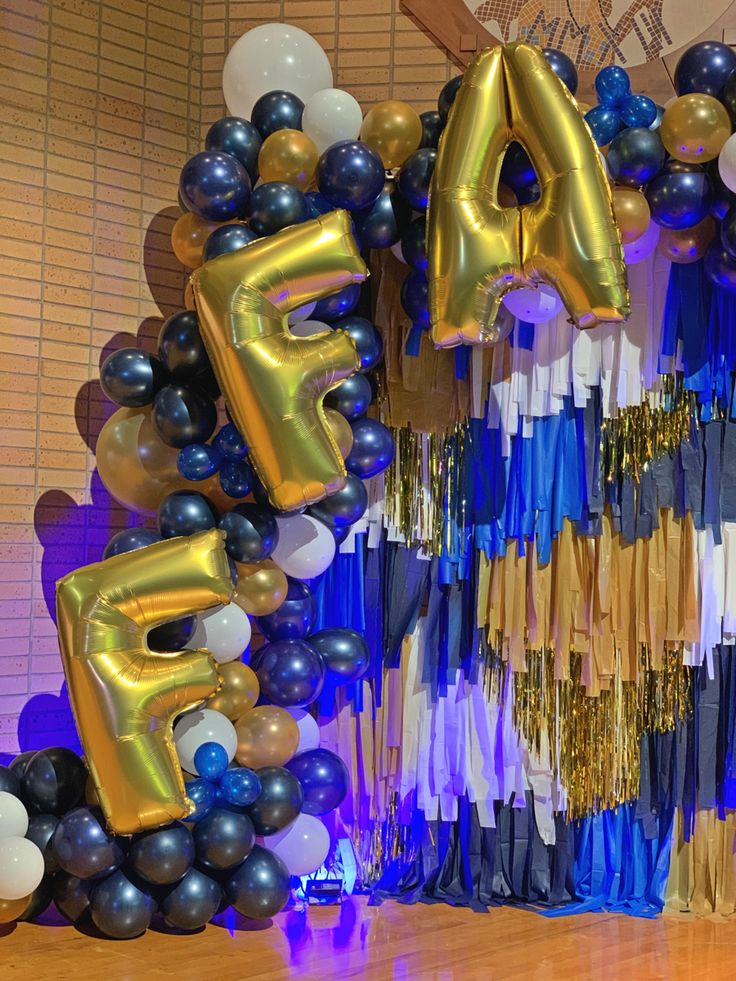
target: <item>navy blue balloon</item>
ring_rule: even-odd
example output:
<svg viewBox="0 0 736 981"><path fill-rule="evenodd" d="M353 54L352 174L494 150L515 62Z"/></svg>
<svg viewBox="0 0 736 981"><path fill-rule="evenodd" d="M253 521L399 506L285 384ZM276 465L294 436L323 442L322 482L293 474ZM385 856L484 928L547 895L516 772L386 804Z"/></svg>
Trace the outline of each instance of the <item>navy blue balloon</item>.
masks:
<svg viewBox="0 0 736 981"><path fill-rule="evenodd" d="M317 301L310 318L322 322L331 322L352 312L359 303L361 292L360 284L354 283L347 286L336 292Z"/></svg>
<svg viewBox="0 0 736 981"><path fill-rule="evenodd" d="M356 631L348 628L328 628L311 635L309 641L321 655L328 671L337 684L348 684L356 681L365 675L369 668L371 659L370 649L364 637Z"/></svg>
<svg viewBox="0 0 736 981"><path fill-rule="evenodd" d="M259 678L261 696L273 704L284 707L305 707L318 697L324 684L325 668L320 655L303 639L276 641L268 644L255 653L251 659L251 666Z"/></svg>
<svg viewBox="0 0 736 981"><path fill-rule="evenodd" d="M105 395L118 406L139 407L151 404L158 390L166 383L166 373L158 359L139 348L126 348L114 352L105 359L100 370L100 385Z"/></svg>
<svg viewBox="0 0 736 981"><path fill-rule="evenodd" d="M709 212L712 202L712 188L709 177L703 172L679 171L658 175L647 187L646 195L649 205L652 219L664 227L672 229L682 229L691 227L701 221Z"/></svg>
<svg viewBox="0 0 736 981"><path fill-rule="evenodd" d="M367 491L363 481L350 472L344 487L308 508L307 512L333 529L345 527L352 525L362 517L367 507L368 499Z"/></svg>
<svg viewBox="0 0 736 981"><path fill-rule="evenodd" d="M611 107L601 105L594 107L587 112L584 118L590 129L596 144L600 147L609 144L623 127L623 122L617 111Z"/></svg>
<svg viewBox="0 0 736 981"><path fill-rule="evenodd" d="M724 86L736 68L736 53L729 45L716 41L705 41L694 45L687 49L680 58L675 69L674 80L676 90L679 96L694 92L704 93L719 99L723 96Z"/></svg>
<svg viewBox="0 0 736 981"><path fill-rule="evenodd" d="M658 133L648 128L634 127L620 132L612 141L607 156L608 169L616 183L634 187L639 187L646 184L658 174L664 164L665 150Z"/></svg>
<svg viewBox="0 0 736 981"><path fill-rule="evenodd" d="M228 422L217 434L213 442L223 454L226 457L238 460L243 459L248 453L248 448L237 428L232 422Z"/></svg>
<svg viewBox="0 0 736 981"><path fill-rule="evenodd" d="M319 191L312 191L305 194L310 211L310 217L315 218L334 210L333 206Z"/></svg>
<svg viewBox="0 0 736 981"><path fill-rule="evenodd" d="M180 881L190 868L194 860L195 851L191 831L181 822L175 822L169 825L135 835L128 854L128 866L137 875L151 885L169 885Z"/></svg>
<svg viewBox="0 0 736 981"><path fill-rule="evenodd" d="M603 106L617 106L631 93L629 76L625 70L619 66L612 65L604 68L598 73L595 79L595 88L599 103Z"/></svg>
<svg viewBox="0 0 736 981"><path fill-rule="evenodd" d="M151 650L161 652L169 652L183 650L191 639L195 631L197 622L195 616L189 616L157 626L149 631L147 635L147 643Z"/></svg>
<svg viewBox="0 0 736 981"><path fill-rule="evenodd" d="M97 885L90 894L90 912L95 926L104 934L115 939L131 939L145 932L156 909L156 905L152 897L142 890L119 870Z"/></svg>
<svg viewBox="0 0 736 981"><path fill-rule="evenodd" d="M52 895L56 907L63 916L72 923L79 922L89 909L89 896L96 880L87 880L61 872L53 876Z"/></svg>
<svg viewBox="0 0 736 981"><path fill-rule="evenodd" d="M515 141L509 144L503 159L500 176L500 181L516 192L530 186L536 182L537 176L530 158L523 146Z"/></svg>
<svg viewBox="0 0 736 981"><path fill-rule="evenodd" d="M455 99L463 79L463 75L459 75L454 77L444 85L438 98L438 110L443 125L446 124L449 114L450 109Z"/></svg>
<svg viewBox="0 0 736 981"><path fill-rule="evenodd" d="M226 221L245 216L251 192L251 183L247 171L235 157L213 151L204 151L191 158L182 169L179 186L181 197L188 209L203 218L213 221Z"/></svg>
<svg viewBox="0 0 736 981"><path fill-rule="evenodd" d="M290 129L301 130L304 105L303 101L292 93L284 90L272 90L261 96L255 103L251 112L251 121L264 140L273 133L282 129Z"/></svg>
<svg viewBox="0 0 736 981"><path fill-rule="evenodd" d="M730 293L736 292L736 259L724 249L720 241L716 239L704 257L704 271L711 283L718 288Z"/></svg>
<svg viewBox="0 0 736 981"><path fill-rule="evenodd" d="M208 530L216 526L217 520L214 510L207 498L197 492L183 490L174 492L166 497L159 507L157 518L159 532L164 539L180 536L188 536L198 532Z"/></svg>
<svg viewBox="0 0 736 981"><path fill-rule="evenodd" d="M224 801L233 806L247 807L256 801L261 792L261 782L256 772L246 767L234 767L227 770L220 780L219 789Z"/></svg>
<svg viewBox="0 0 736 981"><path fill-rule="evenodd" d="M663 107L659 104L655 104L656 108L656 116L654 121L650 124L649 128L655 131L659 130L661 125L662 119L665 111Z"/></svg>
<svg viewBox="0 0 736 981"><path fill-rule="evenodd" d="M618 107L618 112L626 127L649 127L657 120L657 105L649 98L643 95L629 95Z"/></svg>
<svg viewBox="0 0 736 981"><path fill-rule="evenodd" d="M262 138L256 127L249 121L239 117L227 116L216 121L210 128L206 137L205 144L206 150L212 150L227 154L236 158L245 169L254 184L258 176L258 156L262 142Z"/></svg>
<svg viewBox="0 0 736 981"><path fill-rule="evenodd" d="M426 218L422 216L414 219L407 228L401 238L401 250L404 260L412 269L422 272L426 272L428 261L426 239Z"/></svg>
<svg viewBox="0 0 736 981"><path fill-rule="evenodd" d="M282 910L288 901L290 893L290 876L285 863L274 853L256 844L248 857L227 879L224 886L225 899L242 915L252 919L266 919L273 916Z"/></svg>
<svg viewBox="0 0 736 981"><path fill-rule="evenodd" d="M252 468L245 460L228 459L223 461L220 468L219 477L220 485L225 494L235 499L246 498L254 486L255 478Z"/></svg>
<svg viewBox="0 0 736 981"><path fill-rule="evenodd" d="M397 184L400 193L413 209L420 211L427 209L431 181L437 157L437 151L432 148L422 148L417 150L404 162L399 173Z"/></svg>
<svg viewBox="0 0 736 981"><path fill-rule="evenodd" d="M723 220L731 209L736 205L736 194L729 189L723 182L720 176L718 165L718 160L717 158L708 164L706 169L712 184L713 197L711 205L711 213L717 220Z"/></svg>
<svg viewBox="0 0 736 981"><path fill-rule="evenodd" d="M404 198L399 194L392 182L387 181L375 202L367 209L356 213L354 220L359 241L364 249L377 249L388 248L397 242L411 217L411 208Z"/></svg>
<svg viewBox="0 0 736 981"><path fill-rule="evenodd" d="M362 418L352 423L353 437L353 445L345 463L347 470L364 480L384 471L393 460L395 449L394 442L389 429L377 419Z"/></svg>
<svg viewBox="0 0 736 981"><path fill-rule="evenodd" d="M52 842L53 835L59 822L59 817L54 814L43 813L30 815L29 822L25 837L33 842L43 854L44 859L45 873L53 873L59 870L58 861L54 852Z"/></svg>
<svg viewBox="0 0 736 981"><path fill-rule="evenodd" d="M303 799L302 788L297 778L286 769L278 766L260 768L257 772L261 785L261 792L255 802L247 808L247 812L253 822L257 834L267 836L276 833L294 821L300 812Z"/></svg>
<svg viewBox="0 0 736 981"><path fill-rule="evenodd" d="M192 443L202 443L207 441L214 431L217 421L217 410L213 400L199 388L182 384L170 384L165 386L156 394L153 405L152 420L157 433L167 445L180 449Z"/></svg>
<svg viewBox="0 0 736 981"><path fill-rule="evenodd" d="M198 821L214 806L216 799L216 788L207 779L200 778L186 782L185 787L186 795L195 805L195 811L187 817L187 821L192 822Z"/></svg>
<svg viewBox="0 0 736 981"><path fill-rule="evenodd" d="M177 468L182 476L186 479L194 481L205 480L217 472L223 460L222 454L216 445L196 443L192 443L181 449L177 459Z"/></svg>
<svg viewBox="0 0 736 981"><path fill-rule="evenodd" d="M429 325L428 292L428 283L426 273L418 271L412 271L406 277L402 285L400 295L402 307L414 324Z"/></svg>
<svg viewBox="0 0 736 981"><path fill-rule="evenodd" d="M536 202L541 197L541 190L538 183L535 183L525 188L521 188L515 191L518 205L522 206Z"/></svg>
<svg viewBox="0 0 736 981"><path fill-rule="evenodd" d="M270 642L304 638L313 630L317 615L317 606L314 596L308 586L301 581L289 578L286 597L281 606L271 614L259 617L255 619L261 632Z"/></svg>
<svg viewBox="0 0 736 981"><path fill-rule="evenodd" d="M434 110L431 110L420 113L420 118L422 125L422 137L420 143L420 148L437 148L444 125L439 112Z"/></svg>
<svg viewBox="0 0 736 981"><path fill-rule="evenodd" d="M203 252L203 261L207 262L221 255L237 251L258 238L255 232L243 224L229 224L217 228L210 234L205 244Z"/></svg>
<svg viewBox="0 0 736 981"><path fill-rule="evenodd" d="M316 173L318 188L323 197L336 208L344 208L351 211L359 211L370 207L380 194L384 184L385 176L384 166L379 155L367 144L356 141L345 140L337 142L324 151L319 160Z"/></svg>
<svg viewBox="0 0 736 981"><path fill-rule="evenodd" d="M236 506L221 518L218 526L228 534L225 544L227 553L238 562L258 562L269 557L277 545L279 536L278 527L272 512L268 507L254 503L243 503Z"/></svg>
<svg viewBox="0 0 736 981"><path fill-rule="evenodd" d="M343 760L330 750L320 748L297 754L287 765L287 769L300 781L304 797L302 807L303 813L319 816L334 810L346 797L350 783L349 773Z"/></svg>
<svg viewBox="0 0 736 981"><path fill-rule="evenodd" d="M188 931L201 929L216 914L222 899L222 890L219 883L199 870L192 867L164 898L159 907L167 924L176 929Z"/></svg>
<svg viewBox="0 0 736 981"><path fill-rule="evenodd" d="M97 808L80 807L69 811L60 818L52 839L52 847L56 860L61 868L70 875L85 879L97 878L110 874L121 864L125 856L119 839L107 832L102 812Z"/></svg>
<svg viewBox="0 0 736 981"><path fill-rule="evenodd" d="M260 185L253 192L248 210L250 227L257 236L269 236L285 228L310 220L310 211L305 195L296 187L285 182L271 181Z"/></svg>
<svg viewBox="0 0 736 981"><path fill-rule="evenodd" d="M178 380L194 380L211 366L199 329L197 314L192 310L184 310L168 318L163 324L158 337L158 355L163 366Z"/></svg>
<svg viewBox="0 0 736 981"><path fill-rule="evenodd" d="M47 909L51 902L53 897L53 877L47 874L41 881L34 891L31 893L30 898L26 907L22 914L17 918L17 922L31 922L37 919Z"/></svg>
<svg viewBox="0 0 736 981"><path fill-rule="evenodd" d="M20 797L20 780L17 774L7 766L0 764L0 792L6 792L12 794L13 796Z"/></svg>
<svg viewBox="0 0 736 981"><path fill-rule="evenodd" d="M335 409L351 422L358 419L366 413L373 397L370 382L361 374L355 374L327 393L324 399L324 403L327 407Z"/></svg>
<svg viewBox="0 0 736 981"><path fill-rule="evenodd" d="M134 528L130 529L124 529L114 535L108 543L103 553L103 559L122 554L153 544L161 540L161 536L155 531L144 528Z"/></svg>
<svg viewBox="0 0 736 981"><path fill-rule="evenodd" d="M562 81L566 86L572 95L575 95L578 85L578 76L577 71L573 62L564 52L553 48L543 48L543 53L550 66L554 72Z"/></svg>
<svg viewBox="0 0 736 981"><path fill-rule="evenodd" d="M233 868L241 863L250 852L255 842L255 834L252 822L246 814L222 808L214 807L194 826L193 835L197 862L217 871Z"/></svg>
<svg viewBox="0 0 736 981"><path fill-rule="evenodd" d="M218 781L226 771L229 763L228 753L222 745L211 740L200 745L195 752L193 759L196 772L203 778L214 782Z"/></svg>
<svg viewBox="0 0 736 981"><path fill-rule="evenodd" d="M84 762L70 749L63 747L50 747L36 753L28 762L21 777L22 798L30 812L61 815L83 801L88 772Z"/></svg>
<svg viewBox="0 0 736 981"><path fill-rule="evenodd" d="M360 371L367 371L373 368L383 357L383 336L368 319L355 315L348 315L334 322L335 330L345 330L354 343L360 359Z"/></svg>

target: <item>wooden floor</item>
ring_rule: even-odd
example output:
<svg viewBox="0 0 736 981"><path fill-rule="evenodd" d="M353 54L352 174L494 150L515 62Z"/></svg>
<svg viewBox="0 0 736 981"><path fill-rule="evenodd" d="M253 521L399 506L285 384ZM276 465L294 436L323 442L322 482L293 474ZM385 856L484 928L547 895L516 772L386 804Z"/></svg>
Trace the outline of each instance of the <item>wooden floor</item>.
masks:
<svg viewBox="0 0 736 981"><path fill-rule="evenodd" d="M211 925L196 935L171 935L153 930L137 939L122 943L83 933L68 925L21 924L0 928L0 980L5 981L152 981L163 978L181 981L273 981L290 978L325 981L350 978L450 981L488 981L516 979L535 981L618 981L647 981L651 979L712 981L736 977L736 921L690 920L665 916L656 920L641 920L613 914L593 914L549 920L529 911L500 907L485 915L441 905L408 907L389 902L378 908L368 908L364 899L350 899L338 908L310 909L307 914L293 911L279 915L270 926L247 927L245 921L234 921L222 926Z"/></svg>

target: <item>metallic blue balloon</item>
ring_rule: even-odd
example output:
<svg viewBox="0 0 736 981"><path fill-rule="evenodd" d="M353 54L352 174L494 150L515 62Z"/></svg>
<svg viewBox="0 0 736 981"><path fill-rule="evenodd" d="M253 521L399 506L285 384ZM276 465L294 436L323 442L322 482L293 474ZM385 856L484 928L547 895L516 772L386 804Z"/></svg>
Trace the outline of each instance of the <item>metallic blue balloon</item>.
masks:
<svg viewBox="0 0 736 981"><path fill-rule="evenodd" d="M192 834L184 824L176 822L170 825L135 835L129 851L128 862L130 869L147 882L153 885L170 885L182 879L193 863L195 854Z"/></svg>
<svg viewBox="0 0 736 981"><path fill-rule="evenodd" d="M704 259L704 272L713 285L729 293L736 293L736 259L723 248L721 242L717 239L711 246Z"/></svg>
<svg viewBox="0 0 736 981"><path fill-rule="evenodd" d="M500 176L500 181L516 192L533 185L538 179L532 162L523 146L515 141L510 143L503 158Z"/></svg>
<svg viewBox="0 0 736 981"><path fill-rule="evenodd" d="M93 889L90 895L90 911L94 924L103 934L116 939L129 939L140 935L145 932L156 909L156 905L152 897L138 887L120 871L116 871Z"/></svg>
<svg viewBox="0 0 736 981"><path fill-rule="evenodd" d="M348 470L362 479L366 479L384 471L394 459L395 446L390 430L377 419L362 418L352 423L353 437L353 445L345 463Z"/></svg>
<svg viewBox="0 0 736 981"><path fill-rule="evenodd" d="M355 374L327 393L324 399L324 403L327 407L335 409L351 422L358 419L366 413L371 402L373 395L370 383L362 374Z"/></svg>
<svg viewBox="0 0 736 981"><path fill-rule="evenodd" d="M273 181L259 185L252 194L248 211L250 228L258 237L272 235L284 228L310 220L310 210L305 196L297 187L283 182Z"/></svg>
<svg viewBox="0 0 736 981"><path fill-rule="evenodd" d="M304 797L302 807L303 813L319 816L334 810L343 800L347 794L350 784L349 774L346 766L342 759L330 750L320 748L297 754L287 765L287 769L300 781Z"/></svg>
<svg viewBox="0 0 736 981"><path fill-rule="evenodd" d="M168 318L163 324L158 336L158 356L163 366L178 380L193 380L211 367L199 329L197 314L192 310L184 310Z"/></svg>
<svg viewBox="0 0 736 981"><path fill-rule="evenodd" d="M207 867L218 871L232 868L240 864L250 852L255 842L255 834L252 822L246 814L222 808L214 807L195 825L193 833L197 862Z"/></svg>
<svg viewBox="0 0 736 981"><path fill-rule="evenodd" d="M317 301L310 318L323 322L331 322L352 312L356 307L360 299L361 291L360 284L355 283L347 286L336 292Z"/></svg>
<svg viewBox="0 0 736 981"><path fill-rule="evenodd" d="M68 812L61 817L52 839L52 847L57 861L61 868L70 875L85 879L97 878L110 874L121 864L125 856L120 839L107 832L101 810L97 808L78 807Z"/></svg>
<svg viewBox="0 0 736 981"><path fill-rule="evenodd" d="M210 151L204 151L191 158L182 169L179 186L181 197L188 209L203 218L213 221L226 221L245 216L251 192L251 183L247 171L236 158L227 154Z"/></svg>
<svg viewBox="0 0 736 981"><path fill-rule="evenodd" d="M321 655L328 671L338 684L348 684L358 680L364 676L370 667L371 656L369 647L364 637L356 631L348 628L328 628L311 635L309 641Z"/></svg>
<svg viewBox="0 0 736 981"><path fill-rule="evenodd" d="M223 461L223 456L217 446L212 444L192 443L181 449L177 459L177 468L182 476L186 479L194 481L204 480L216 473Z"/></svg>
<svg viewBox="0 0 736 981"><path fill-rule="evenodd" d="M227 879L224 886L225 899L242 915L252 919L265 919L273 916L282 910L288 901L290 893L290 877L286 865L276 854L256 844L248 857Z"/></svg>
<svg viewBox="0 0 736 981"><path fill-rule="evenodd" d="M187 817L187 821L192 822L197 822L211 809L215 802L216 794L214 785L202 778L199 778L185 783L185 788L186 794L196 806L195 811Z"/></svg>
<svg viewBox="0 0 736 981"><path fill-rule="evenodd" d="M167 378L165 370L157 358L138 348L126 348L114 352L105 359L100 370L100 385L105 395L117 405L127 407L139 407L151 404L158 390L165 384Z"/></svg>
<svg viewBox="0 0 736 981"><path fill-rule="evenodd" d="M21 789L20 780L17 774L7 766L0 764L0 791L9 793L19 798Z"/></svg>
<svg viewBox="0 0 736 981"><path fill-rule="evenodd" d="M136 550L157 542L161 540L161 536L153 530L144 528L122 529L114 535L108 543L103 553L103 559Z"/></svg>
<svg viewBox="0 0 736 981"><path fill-rule="evenodd" d="M355 315L348 315L334 322L334 330L345 330L354 343L360 359L360 371L367 371L373 368L382 358L384 348L382 335L368 319Z"/></svg>
<svg viewBox="0 0 736 981"><path fill-rule="evenodd" d="M599 103L603 106L617 106L631 93L629 76L625 70L619 66L612 65L604 68L598 73L595 79L595 88Z"/></svg>
<svg viewBox="0 0 736 981"><path fill-rule="evenodd" d="M438 111L431 110L420 113L420 118L422 125L422 136L420 144L420 148L432 148L437 149L440 137L444 127L442 119Z"/></svg>
<svg viewBox="0 0 736 981"><path fill-rule="evenodd" d="M359 211L370 207L380 194L385 181L385 170L380 156L367 144L356 141L345 140L335 143L323 152L318 162L316 175L319 190L323 197L336 208L344 208L351 211Z"/></svg>
<svg viewBox="0 0 736 981"><path fill-rule="evenodd" d="M368 208L357 213L354 220L358 239L363 249L375 249L388 248L397 242L411 217L411 207L398 192L392 181L387 181L375 202Z"/></svg>
<svg viewBox="0 0 736 981"><path fill-rule="evenodd" d="M251 666L259 678L261 696L276 705L284 707L306 707L319 696L324 683L325 667L319 654L305 641L301 639L281 640L268 644L255 653L251 659Z"/></svg>
<svg viewBox="0 0 736 981"><path fill-rule="evenodd" d="M536 202L541 197L541 190L538 183L535 183L525 188L521 188L515 191L517 199L518 205L522 206Z"/></svg>
<svg viewBox="0 0 736 981"><path fill-rule="evenodd" d="M397 184L400 193L412 208L421 212L427 208L430 186L437 157L437 150L430 148L422 148L411 154L403 164L399 173Z"/></svg>
<svg viewBox="0 0 736 981"><path fill-rule="evenodd" d="M43 854L44 859L45 873L54 873L60 868L53 849L52 842L53 835L59 822L59 818L55 814L42 813L40 814L31 814L25 837L33 842Z"/></svg>
<svg viewBox="0 0 736 981"><path fill-rule="evenodd" d="M187 646L195 631L197 621L194 615L157 626L149 631L147 637L147 643L151 650L159 652L170 652L182 650Z"/></svg>
<svg viewBox="0 0 736 981"><path fill-rule="evenodd" d="M47 874L31 894L28 904L23 912L17 919L18 922L31 922L37 919L47 909L51 902L53 897L53 877Z"/></svg>
<svg viewBox="0 0 736 981"><path fill-rule="evenodd" d="M200 389L182 384L170 384L165 386L156 394L153 405L152 420L157 433L168 446L180 449L192 443L202 443L207 441L214 431L217 421L217 410L213 400Z"/></svg>
<svg viewBox="0 0 736 981"><path fill-rule="evenodd" d="M72 923L78 922L89 910L89 896L92 889L96 884L95 880L87 880L61 872L53 876L52 895L56 907L63 916Z"/></svg>
<svg viewBox="0 0 736 981"><path fill-rule="evenodd" d="M649 128L654 131L659 130L661 125L662 119L665 111L663 106L655 103L656 111L656 116L654 121L650 124Z"/></svg>
<svg viewBox="0 0 736 981"><path fill-rule="evenodd" d="M463 75L459 75L454 77L444 85L438 98L438 110L443 125L447 123L450 109L454 101L463 79Z"/></svg>
<svg viewBox="0 0 736 981"><path fill-rule="evenodd" d="M657 119L657 105L649 98L643 95L629 95L618 107L618 112L626 127L650 127Z"/></svg>
<svg viewBox="0 0 736 981"><path fill-rule="evenodd" d="M411 268L418 271L425 272L428 264L426 238L426 218L422 216L414 219L407 228L401 238L401 251L404 259Z"/></svg>
<svg viewBox="0 0 736 981"><path fill-rule="evenodd" d="M298 580L289 578L286 597L281 606L271 614L255 618L259 628L268 641L278 641L304 638L313 630L317 615L317 605L312 592L306 584Z"/></svg>
<svg viewBox="0 0 736 981"><path fill-rule="evenodd" d="M551 48L543 48L543 53L554 72L563 82L574 97L578 86L578 76L577 71L573 62L564 52Z"/></svg>
<svg viewBox="0 0 736 981"><path fill-rule="evenodd" d="M609 144L623 127L623 122L617 111L612 107L600 105L594 107L587 112L584 118L590 129L596 144L600 147Z"/></svg>
<svg viewBox="0 0 736 981"><path fill-rule="evenodd" d="M711 181L705 172L678 171L661 174L649 183L646 193L652 219L664 227L672 229L682 229L691 227L701 221L709 212L713 198Z"/></svg>
<svg viewBox="0 0 736 981"><path fill-rule="evenodd" d="M256 772L246 767L234 767L227 770L220 780L219 787L223 800L229 804L235 806L247 807L256 801L261 792L261 782Z"/></svg>
<svg viewBox="0 0 736 981"><path fill-rule="evenodd" d="M716 41L705 41L694 45L687 49L680 58L675 69L674 81L676 90L679 96L694 92L705 93L718 99L722 97L725 84L736 68L736 53L729 45Z"/></svg>
<svg viewBox="0 0 736 981"><path fill-rule="evenodd" d="M188 536L198 532L208 530L215 527L217 523L216 515L208 499L196 492L183 490L174 492L166 497L160 505L157 518L159 531L162 537L166 539L181 536Z"/></svg>
<svg viewBox="0 0 736 981"><path fill-rule="evenodd" d="M236 499L247 497L254 485L255 476L251 467L246 460L225 459L220 467L219 478L222 490L229 496Z"/></svg>
<svg viewBox="0 0 736 981"><path fill-rule="evenodd" d="M713 198L711 206L711 212L712 216L719 220L723 220L731 209L736 205L736 195L723 182L720 176L718 165L718 160L717 158L708 164L706 169L711 181L713 192Z"/></svg>
<svg viewBox="0 0 736 981"><path fill-rule="evenodd" d="M221 518L218 527L226 531L227 535L225 546L228 554L238 562L258 562L270 556L277 544L279 535L278 528L272 512L268 507L254 503L244 503L237 505L228 513Z"/></svg>
<svg viewBox="0 0 736 981"><path fill-rule="evenodd" d="M648 128L634 127L621 131L611 142L607 156L607 164L611 175L617 183L633 187L639 187L646 184L658 174L665 161L665 150L658 133Z"/></svg>
<svg viewBox="0 0 736 981"><path fill-rule="evenodd" d="M258 179L258 156L262 142L261 135L252 123L239 117L227 116L216 121L210 128L206 137L205 144L206 150L212 150L231 155L239 161L245 169L253 183Z"/></svg>
<svg viewBox="0 0 736 981"><path fill-rule="evenodd" d="M205 244L203 252L203 261L207 262L221 255L237 251L258 238L255 232L243 224L229 224L215 229L209 236Z"/></svg>
<svg viewBox="0 0 736 981"><path fill-rule="evenodd" d="M21 797L30 813L40 813L62 815L82 802L88 775L86 766L77 754L65 747L50 747L36 753L29 761L24 770L21 780Z"/></svg>
<svg viewBox="0 0 736 981"><path fill-rule="evenodd" d="M162 900L160 910L169 926L181 930L199 930L215 916L222 899L222 890L218 882L193 867Z"/></svg>
<svg viewBox="0 0 736 981"><path fill-rule="evenodd" d="M364 514L368 504L368 496L366 488L362 480L349 472L345 487L306 509L308 513L333 529L350 526L360 519Z"/></svg>
<svg viewBox="0 0 736 981"><path fill-rule="evenodd" d="M334 210L333 205L317 191L312 191L305 194L310 210L310 217L315 218Z"/></svg>
<svg viewBox="0 0 736 981"><path fill-rule="evenodd" d="M303 101L292 93L284 90L272 90L261 96L255 103L251 112L251 121L264 140L274 132L283 129L289 129L302 130Z"/></svg>
<svg viewBox="0 0 736 981"><path fill-rule="evenodd" d="M401 303L404 310L413 323L423 325L429 325L428 292L428 283L426 273L414 270L408 273L402 285L400 295Z"/></svg>
<svg viewBox="0 0 736 981"><path fill-rule="evenodd" d="M215 444L225 457L240 460L244 458L248 453L248 448L244 441L242 436L232 422L229 422L220 430L214 440Z"/></svg>
<svg viewBox="0 0 736 981"><path fill-rule="evenodd" d="M247 810L257 834L267 836L275 833L293 822L300 812L303 799L302 788L297 778L282 766L261 767L257 772L262 788L258 798Z"/></svg>
<svg viewBox="0 0 736 981"><path fill-rule="evenodd" d="M209 741L200 745L195 752L193 759L196 772L203 778L215 782L219 780L227 770L229 760L227 752L222 745L213 741Z"/></svg>

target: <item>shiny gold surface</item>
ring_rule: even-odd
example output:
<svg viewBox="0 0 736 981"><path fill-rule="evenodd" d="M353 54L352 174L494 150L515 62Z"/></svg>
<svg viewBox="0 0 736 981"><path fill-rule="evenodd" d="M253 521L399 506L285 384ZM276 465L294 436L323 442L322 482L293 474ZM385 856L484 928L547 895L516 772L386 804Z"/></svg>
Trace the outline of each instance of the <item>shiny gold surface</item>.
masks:
<svg viewBox="0 0 736 981"><path fill-rule="evenodd" d="M270 558L258 563L236 563L238 576L233 597L233 601L249 616L264 616L274 612L280 607L286 597L288 582L285 574Z"/></svg>

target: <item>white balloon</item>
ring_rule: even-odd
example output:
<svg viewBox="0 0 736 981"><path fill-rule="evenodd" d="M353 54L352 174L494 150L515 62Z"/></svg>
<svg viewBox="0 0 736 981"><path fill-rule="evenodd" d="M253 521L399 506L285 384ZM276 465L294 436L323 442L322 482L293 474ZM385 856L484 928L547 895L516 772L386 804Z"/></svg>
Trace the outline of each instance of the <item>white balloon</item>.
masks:
<svg viewBox="0 0 736 981"><path fill-rule="evenodd" d="M199 615L197 625L193 636L187 646L191 648L207 648L217 662L224 663L241 657L250 642L251 636L251 627L249 618L237 604L233 603Z"/></svg>
<svg viewBox="0 0 736 981"><path fill-rule="evenodd" d="M724 144L720 152L718 160L718 167L720 176L723 182L732 192L736 192L736 134L733 134Z"/></svg>
<svg viewBox="0 0 736 981"><path fill-rule="evenodd" d="M296 310L291 312L287 317L289 325L295 324L300 321L304 321L308 319L316 307L316 301L304 305Z"/></svg>
<svg viewBox="0 0 736 981"><path fill-rule="evenodd" d="M512 314L520 320L532 323L541 323L551 319L562 309L562 301L554 288L541 282L537 288L522 288L512 290L504 295L503 303Z"/></svg>
<svg viewBox="0 0 736 981"><path fill-rule="evenodd" d="M223 70L223 92L230 115L250 118L253 106L260 96L274 90L287 90L305 101L317 91L331 87L333 83L332 71L327 55L315 39L299 28L286 24L271 23L259 25L247 32L237 40L228 53Z"/></svg>
<svg viewBox="0 0 736 981"><path fill-rule="evenodd" d="M43 854L35 843L23 837L13 836L0 839L0 900L16 900L30 895L40 883L44 874L44 861Z"/></svg>
<svg viewBox="0 0 736 981"><path fill-rule="evenodd" d="M363 116L361 108L356 99L346 91L335 88L326 88L316 92L306 100L302 120L302 128L305 134L313 140L320 154L331 145L339 141L357 139L362 123Z"/></svg>
<svg viewBox="0 0 736 981"><path fill-rule="evenodd" d="M307 337L326 332L331 332L332 328L325 323L313 320L303 320L303 321L290 325L290 331L294 336L301 337Z"/></svg>
<svg viewBox="0 0 736 981"><path fill-rule="evenodd" d="M334 536L328 527L309 515L303 514L285 517L275 517L279 530L279 540L271 556L275 563L290 577L300 579L308 579L316 577L326 570L334 559L336 546Z"/></svg>
<svg viewBox="0 0 736 981"><path fill-rule="evenodd" d="M299 743L295 755L299 753L319 748L320 742L320 732L318 724L312 715L304 709L300 708L287 708L287 710L296 722L300 733Z"/></svg>
<svg viewBox="0 0 736 981"><path fill-rule="evenodd" d="M315 871L323 864L329 852L331 840L329 832L321 820L313 815L302 813L286 828L267 838L266 847L280 857L286 865L291 875L305 875Z"/></svg>
<svg viewBox="0 0 736 981"><path fill-rule="evenodd" d="M29 820L27 811L21 800L9 792L1 791L0 796L0 839L11 837L24 837L27 831Z"/></svg>
<svg viewBox="0 0 736 981"><path fill-rule="evenodd" d="M660 235L660 227L656 222L651 221L646 231L637 239L623 246L624 256L627 265L637 264L650 256L654 251L658 243Z"/></svg>
<svg viewBox="0 0 736 981"><path fill-rule="evenodd" d="M176 724L173 731L175 745L182 768L189 773L198 775L194 762L194 756L198 748L206 742L216 742L224 747L231 762L237 748L237 734L232 722L221 713L210 709L197 709L181 717Z"/></svg>

